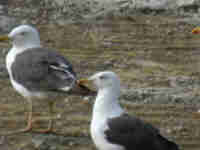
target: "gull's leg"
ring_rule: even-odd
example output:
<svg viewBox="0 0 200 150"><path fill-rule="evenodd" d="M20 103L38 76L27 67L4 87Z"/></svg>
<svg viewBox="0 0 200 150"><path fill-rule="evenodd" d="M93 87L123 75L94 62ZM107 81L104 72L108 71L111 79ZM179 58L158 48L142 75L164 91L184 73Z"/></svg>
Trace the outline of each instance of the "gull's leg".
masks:
<svg viewBox="0 0 200 150"><path fill-rule="evenodd" d="M27 132L32 130L32 121L33 107L32 100L30 99L28 99L29 112L28 115L28 120L26 128L19 130L19 132Z"/></svg>
<svg viewBox="0 0 200 150"><path fill-rule="evenodd" d="M51 101L48 102L49 108L49 117L50 117L49 121L48 128L43 130L37 130L36 132L42 133L46 133L53 132L52 129L53 122L52 117L53 110L52 112L53 108L53 104L55 104Z"/></svg>
<svg viewBox="0 0 200 150"><path fill-rule="evenodd" d="M15 134L27 132L32 130L32 119L33 109L32 100L30 99L28 99L29 112L28 115L28 122L26 128L11 132L7 133L6 134L6 135L10 135Z"/></svg>
<svg viewBox="0 0 200 150"><path fill-rule="evenodd" d="M30 99L28 100L29 104L29 109L28 122L27 126L24 130L24 132L30 131L32 128L32 121L33 111L33 107L32 100Z"/></svg>

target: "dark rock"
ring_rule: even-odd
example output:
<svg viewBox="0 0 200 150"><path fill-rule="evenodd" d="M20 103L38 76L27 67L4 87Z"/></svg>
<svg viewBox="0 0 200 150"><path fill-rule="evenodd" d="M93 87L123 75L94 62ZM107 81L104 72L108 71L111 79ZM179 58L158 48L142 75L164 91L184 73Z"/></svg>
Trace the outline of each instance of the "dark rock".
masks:
<svg viewBox="0 0 200 150"><path fill-rule="evenodd" d="M0 16L0 21L1 19L0 24L0 32L9 32L15 25L16 27L16 19L8 16Z"/></svg>
<svg viewBox="0 0 200 150"><path fill-rule="evenodd" d="M191 17L195 14L199 14L198 9L199 11L200 2L195 0L188 1L184 0L173 0L175 1L169 0L137 0L139 1L131 0L83 0L85 1L79 0L72 0L74 1L66 0L53 0L55 1L47 0L25 0L22 5L19 0L19 5L16 5L17 1L10 1L8 10L9 14L16 17L20 19L25 18L29 20L28 22L37 21L38 23L42 23L41 21L45 19L59 24L67 24L70 22L78 22L86 20L102 18L112 16L128 16L135 15L137 11L146 14L154 14L154 15L158 14L167 13L185 16L186 15ZM5 6L4 2L0 3L0 4Z"/></svg>

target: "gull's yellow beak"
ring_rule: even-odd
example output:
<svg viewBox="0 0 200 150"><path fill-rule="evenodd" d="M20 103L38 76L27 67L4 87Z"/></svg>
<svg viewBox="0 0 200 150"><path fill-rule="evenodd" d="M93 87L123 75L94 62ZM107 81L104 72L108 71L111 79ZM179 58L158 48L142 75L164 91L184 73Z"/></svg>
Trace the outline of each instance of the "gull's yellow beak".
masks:
<svg viewBox="0 0 200 150"><path fill-rule="evenodd" d="M86 87L92 91L94 91L94 86L92 80L88 80L88 79L83 78L77 81L79 86ZM95 90L96 92L96 89Z"/></svg>
<svg viewBox="0 0 200 150"><path fill-rule="evenodd" d="M9 39L8 35L3 35L1 36L0 37L0 41L10 41L10 37Z"/></svg>
<svg viewBox="0 0 200 150"><path fill-rule="evenodd" d="M91 85L92 85L92 81L85 78L81 78L83 79L78 80L78 84L80 85L87 86L87 87Z"/></svg>
<svg viewBox="0 0 200 150"><path fill-rule="evenodd" d="M193 29L192 32L194 34L200 34L200 27L197 27Z"/></svg>

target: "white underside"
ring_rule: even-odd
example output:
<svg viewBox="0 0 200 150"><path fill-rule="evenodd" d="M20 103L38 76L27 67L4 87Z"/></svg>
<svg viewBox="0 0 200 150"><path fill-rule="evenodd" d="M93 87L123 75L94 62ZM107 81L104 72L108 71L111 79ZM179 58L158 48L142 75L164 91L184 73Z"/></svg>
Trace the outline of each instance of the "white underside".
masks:
<svg viewBox="0 0 200 150"><path fill-rule="evenodd" d="M120 116L120 115L124 113L124 112L118 103L115 103L115 101L108 100L111 98L111 99L113 98L111 94L110 97L107 95L103 95L104 93L100 94L97 96L93 110L93 115L91 124L90 129L91 134L93 141L98 149L101 150L124 150L124 147L121 146L116 144L113 144L107 141L104 132L106 130L110 128L107 126L107 119Z"/></svg>
<svg viewBox="0 0 200 150"><path fill-rule="evenodd" d="M14 80L13 80L11 76L10 80L11 79L12 86L14 87L16 91L20 93L23 97L25 97L29 99L35 98L42 99L46 98L46 97L45 93L39 92L31 92L25 88L25 87L18 83Z"/></svg>
<svg viewBox="0 0 200 150"><path fill-rule="evenodd" d="M31 92L25 88L25 87L18 83L13 79L11 67L14 62L15 59L17 55L25 51L22 49L16 49L14 46L9 52L6 57L6 65L9 75L11 83L15 90L21 94L23 96L30 99L33 97L40 98L44 98L45 96L45 94L44 93L36 92Z"/></svg>
<svg viewBox="0 0 200 150"><path fill-rule="evenodd" d="M106 119L97 118L100 120L94 119L93 118L92 122L90 130L92 138L94 142L94 143L99 150L124 150L124 147L121 146L116 144L109 143L106 139L104 132L104 131L108 129L107 122L106 124Z"/></svg>
<svg viewBox="0 0 200 150"><path fill-rule="evenodd" d="M67 86L67 87L60 88L60 90L64 91L68 92L67 91L71 90L71 86Z"/></svg>

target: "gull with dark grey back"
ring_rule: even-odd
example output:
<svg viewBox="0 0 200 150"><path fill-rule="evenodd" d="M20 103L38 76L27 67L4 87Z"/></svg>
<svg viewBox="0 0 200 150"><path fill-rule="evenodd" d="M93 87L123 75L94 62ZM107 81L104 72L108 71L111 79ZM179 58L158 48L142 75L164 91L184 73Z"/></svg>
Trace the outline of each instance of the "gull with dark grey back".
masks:
<svg viewBox="0 0 200 150"><path fill-rule="evenodd" d="M55 101L55 97L60 96L62 97L72 93L70 92L75 90L72 89L79 87L78 84L76 75L69 61L63 56L59 54L55 50L43 47L40 43L40 39L38 31L33 27L29 25L20 25L12 30L8 35L4 36L0 36L0 41L12 41L12 47L8 53L6 59L6 65L9 75L11 83L15 90L28 100L29 106L29 114L27 127L18 131L14 132L15 133L24 132L32 130L32 111L33 107L32 102L33 99L48 100L50 116L48 127L46 130L38 130L38 132L48 132L52 131L52 119L51 115L53 102Z"/></svg>
<svg viewBox="0 0 200 150"><path fill-rule="evenodd" d="M80 83L85 85L88 84L93 84L97 87L98 91L97 95L93 109L92 118L90 129L92 139L94 143L99 150L179 150L178 145L161 135L158 129L154 127L149 123L143 121L133 116L128 115L122 108L119 103L118 99L120 95L120 81L117 75L113 72L109 71L101 72L95 74L87 79L80 80Z"/></svg>

